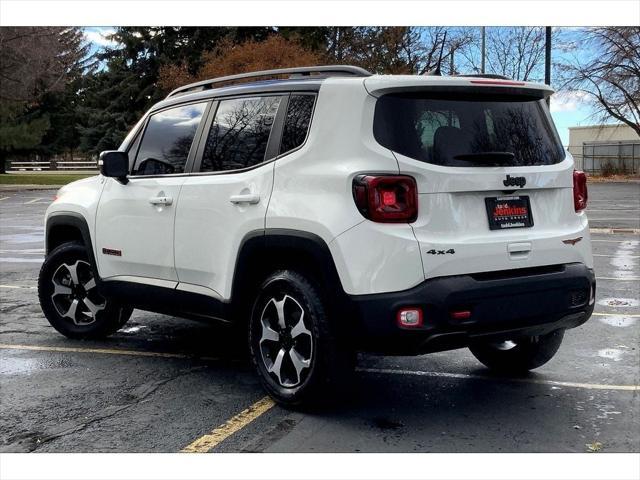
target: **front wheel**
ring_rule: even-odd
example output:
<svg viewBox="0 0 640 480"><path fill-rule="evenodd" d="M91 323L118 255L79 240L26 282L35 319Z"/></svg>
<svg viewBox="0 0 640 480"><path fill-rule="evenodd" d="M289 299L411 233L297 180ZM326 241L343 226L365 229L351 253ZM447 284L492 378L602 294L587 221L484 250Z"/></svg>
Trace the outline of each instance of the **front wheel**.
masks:
<svg viewBox="0 0 640 480"><path fill-rule="evenodd" d="M503 373L523 373L546 364L556 353L561 345L565 330L557 330L545 335L526 337L495 343L482 343L474 344L469 347L470 351L479 361L492 370Z"/></svg>
<svg viewBox="0 0 640 480"><path fill-rule="evenodd" d="M113 300L102 297L98 291L95 278L84 245L71 242L56 247L46 258L40 272L38 282L38 294L42 310L50 324L58 331L69 338L80 339L92 339L101 338L115 332L127 322L132 313L132 309L118 304Z"/></svg>
<svg viewBox="0 0 640 480"><path fill-rule="evenodd" d="M319 288L304 275L290 270L282 270L269 276L259 290L250 318L249 339L251 358L266 390L279 403L290 406L300 405L304 403L327 403L334 399L339 390L346 386L346 381L354 370L355 356L351 349L346 348L329 317L324 299Z"/></svg>

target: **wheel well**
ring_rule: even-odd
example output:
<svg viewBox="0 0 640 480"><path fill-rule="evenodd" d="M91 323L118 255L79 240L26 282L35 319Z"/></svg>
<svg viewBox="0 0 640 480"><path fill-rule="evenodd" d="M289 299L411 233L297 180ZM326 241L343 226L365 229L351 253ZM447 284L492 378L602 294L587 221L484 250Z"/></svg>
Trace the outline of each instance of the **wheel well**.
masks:
<svg viewBox="0 0 640 480"><path fill-rule="evenodd" d="M345 307L348 303L329 249L325 242L315 235L302 232L284 230L275 230L262 235L256 235L245 239L239 251L232 288L232 303L235 311L249 308L260 285L271 272L284 269L291 269L303 274L316 283L326 297L330 299L329 304L338 308ZM247 311L241 313L246 315Z"/></svg>
<svg viewBox="0 0 640 480"><path fill-rule="evenodd" d="M76 242L84 244L83 234L77 226L61 224L52 226L47 233L47 239L46 252L48 253L57 247L68 242Z"/></svg>

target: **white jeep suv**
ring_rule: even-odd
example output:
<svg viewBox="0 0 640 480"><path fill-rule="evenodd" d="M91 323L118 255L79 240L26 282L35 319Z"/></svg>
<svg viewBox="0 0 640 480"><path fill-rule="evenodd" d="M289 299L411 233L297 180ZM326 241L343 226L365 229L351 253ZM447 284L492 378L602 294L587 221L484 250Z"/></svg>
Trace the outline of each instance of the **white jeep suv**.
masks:
<svg viewBox="0 0 640 480"><path fill-rule="evenodd" d="M39 298L46 317L59 332L71 338L97 338L117 331L135 308L246 327L251 357L267 391L279 402L290 405L331 397L328 389L344 385L354 367L356 350L407 355L466 347L488 368L515 373L535 368L547 362L558 349L565 330L583 324L593 312L595 282L586 209L586 179L561 144L545 102L552 92L548 86L486 76L459 77L375 75L353 66L328 66L265 71L210 80L180 87L146 113L117 150L100 154L101 175L64 186L46 213L46 259L39 277Z"/></svg>

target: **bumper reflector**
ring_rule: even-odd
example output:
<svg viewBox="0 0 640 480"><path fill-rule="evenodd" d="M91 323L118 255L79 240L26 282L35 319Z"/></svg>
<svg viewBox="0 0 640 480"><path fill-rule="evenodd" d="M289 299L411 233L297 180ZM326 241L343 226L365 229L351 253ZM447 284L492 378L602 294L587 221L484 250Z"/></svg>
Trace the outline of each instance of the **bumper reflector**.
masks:
<svg viewBox="0 0 640 480"><path fill-rule="evenodd" d="M421 308L415 307L407 307L399 310L397 314L397 321L399 326L406 328L412 328L421 327L423 324L423 313Z"/></svg>
<svg viewBox="0 0 640 480"><path fill-rule="evenodd" d="M465 320L470 318L472 313L468 310L462 310L460 311L454 311L450 312L450 315L452 319L457 320Z"/></svg>

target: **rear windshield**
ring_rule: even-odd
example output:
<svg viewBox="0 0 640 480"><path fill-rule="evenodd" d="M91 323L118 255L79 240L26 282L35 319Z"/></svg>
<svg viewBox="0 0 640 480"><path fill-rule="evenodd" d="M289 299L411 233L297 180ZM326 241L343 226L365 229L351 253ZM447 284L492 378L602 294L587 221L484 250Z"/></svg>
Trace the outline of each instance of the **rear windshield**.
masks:
<svg viewBox="0 0 640 480"><path fill-rule="evenodd" d="M566 155L551 119L544 100L529 97L445 94L422 94L385 94L377 101L374 122L374 136L380 144L400 154L428 163L445 166L461 167L550 165L561 162Z"/></svg>

